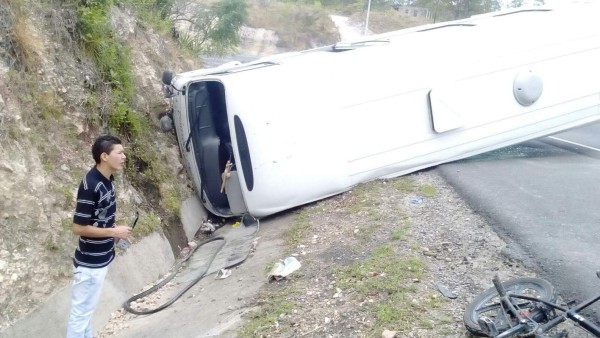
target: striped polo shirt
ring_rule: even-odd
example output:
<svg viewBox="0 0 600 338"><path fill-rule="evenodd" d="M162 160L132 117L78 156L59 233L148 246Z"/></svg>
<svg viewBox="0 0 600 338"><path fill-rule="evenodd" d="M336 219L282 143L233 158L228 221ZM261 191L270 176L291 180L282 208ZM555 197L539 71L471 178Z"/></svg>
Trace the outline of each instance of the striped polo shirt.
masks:
<svg viewBox="0 0 600 338"><path fill-rule="evenodd" d="M92 226L104 228L114 228L116 208L116 196L112 174L109 180L101 174L95 166L85 175L78 189L76 209L73 219L74 223L85 226ZM114 243L114 237L93 238L80 236L73 260L75 266L82 266L90 268L101 268L108 265L115 258Z"/></svg>

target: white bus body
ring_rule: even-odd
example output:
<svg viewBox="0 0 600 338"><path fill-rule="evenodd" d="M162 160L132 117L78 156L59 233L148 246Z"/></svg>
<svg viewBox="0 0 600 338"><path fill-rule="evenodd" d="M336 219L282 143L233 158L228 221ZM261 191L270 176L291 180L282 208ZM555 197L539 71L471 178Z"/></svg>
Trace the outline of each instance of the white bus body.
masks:
<svg viewBox="0 0 600 338"><path fill-rule="evenodd" d="M485 14L462 20L422 26L368 37L364 40L264 58L248 63L234 63L215 68L182 73L172 78L166 77L172 99L172 116L186 167L206 208L218 216L235 216L247 213L261 217L346 191L360 182L403 175L420 169L467 157L600 120L600 30L598 5L582 5L556 9L536 9ZM228 159L233 166L222 193L221 188Z"/></svg>

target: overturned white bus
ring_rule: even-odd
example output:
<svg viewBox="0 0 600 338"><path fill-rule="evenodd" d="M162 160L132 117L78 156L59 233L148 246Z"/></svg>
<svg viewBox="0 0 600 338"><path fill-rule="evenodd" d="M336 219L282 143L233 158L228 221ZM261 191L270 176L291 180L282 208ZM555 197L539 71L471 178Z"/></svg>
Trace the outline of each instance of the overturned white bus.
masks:
<svg viewBox="0 0 600 338"><path fill-rule="evenodd" d="M600 26L597 22L598 6L592 3L558 9L542 8L485 14L458 21L439 23L366 37L360 41L341 43L316 49L273 56L246 63L232 63L220 67L182 73L174 76L168 71L162 75L172 101L172 118L185 164L203 203L210 212L220 216L235 216L247 213L260 217L343 192L359 183L379 178L392 177L547 135L600 120Z"/></svg>

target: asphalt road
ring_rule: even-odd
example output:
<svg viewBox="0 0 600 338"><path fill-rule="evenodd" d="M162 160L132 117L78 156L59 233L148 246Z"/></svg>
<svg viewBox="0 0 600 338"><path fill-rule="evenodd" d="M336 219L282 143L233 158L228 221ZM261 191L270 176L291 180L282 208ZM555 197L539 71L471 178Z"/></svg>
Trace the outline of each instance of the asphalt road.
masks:
<svg viewBox="0 0 600 338"><path fill-rule="evenodd" d="M600 191L599 187L600 157L600 124L594 124L544 138L491 152L464 160L443 165L436 168L475 210L488 219L495 229L509 244L504 253L523 259L527 265L534 267L541 277L548 279L565 299L581 301L600 293L600 281L594 273L600 269ZM595 308L597 314L600 307L600 301Z"/></svg>

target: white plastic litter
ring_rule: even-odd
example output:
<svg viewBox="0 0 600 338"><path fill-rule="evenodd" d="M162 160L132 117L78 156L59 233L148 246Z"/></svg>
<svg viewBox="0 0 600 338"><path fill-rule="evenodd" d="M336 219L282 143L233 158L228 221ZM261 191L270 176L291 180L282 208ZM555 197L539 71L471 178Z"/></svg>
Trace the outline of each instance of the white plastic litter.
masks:
<svg viewBox="0 0 600 338"><path fill-rule="evenodd" d="M300 263L295 257L291 256L286 258L282 261L276 263L271 270L268 276L268 279L278 281L287 276L293 272L299 269L302 265Z"/></svg>
<svg viewBox="0 0 600 338"><path fill-rule="evenodd" d="M232 272L231 270L227 269L221 269L217 272L216 279L224 279L230 276L231 276Z"/></svg>

